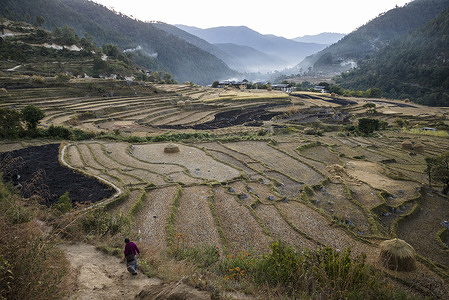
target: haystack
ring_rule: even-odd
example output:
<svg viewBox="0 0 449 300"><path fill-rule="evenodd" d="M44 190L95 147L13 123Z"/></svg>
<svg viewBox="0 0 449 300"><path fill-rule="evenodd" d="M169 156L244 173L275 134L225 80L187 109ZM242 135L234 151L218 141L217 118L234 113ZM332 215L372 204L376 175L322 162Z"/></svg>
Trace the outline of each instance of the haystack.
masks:
<svg viewBox="0 0 449 300"><path fill-rule="evenodd" d="M407 150L413 150L413 146L412 142L408 141L404 141L401 145L401 148Z"/></svg>
<svg viewBox="0 0 449 300"><path fill-rule="evenodd" d="M180 150L178 146L172 143L168 144L168 145L164 147L164 153L176 153L180 152Z"/></svg>
<svg viewBox="0 0 449 300"><path fill-rule="evenodd" d="M401 271L411 271L416 268L415 251L412 246L403 240L397 238L385 241L380 244L380 260L385 267L392 270Z"/></svg>
<svg viewBox="0 0 449 300"><path fill-rule="evenodd" d="M423 152L424 154L425 147L423 146L425 145L420 142L417 142L414 146L414 148L413 146L415 152L418 153L422 154Z"/></svg>

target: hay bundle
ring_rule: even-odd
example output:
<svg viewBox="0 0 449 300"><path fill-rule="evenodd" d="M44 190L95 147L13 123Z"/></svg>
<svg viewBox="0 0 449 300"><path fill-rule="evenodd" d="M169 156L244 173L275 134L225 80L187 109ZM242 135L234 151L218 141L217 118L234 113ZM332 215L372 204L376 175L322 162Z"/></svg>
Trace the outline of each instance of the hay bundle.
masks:
<svg viewBox="0 0 449 300"><path fill-rule="evenodd" d="M191 104L191 100L185 100L185 105L190 105Z"/></svg>
<svg viewBox="0 0 449 300"><path fill-rule="evenodd" d="M185 104L185 102L183 101L178 101L177 104L179 106L184 106Z"/></svg>
<svg viewBox="0 0 449 300"><path fill-rule="evenodd" d="M180 150L178 146L174 144L171 143L169 144L168 145L164 147L164 153L176 153L180 152Z"/></svg>
<svg viewBox="0 0 449 300"><path fill-rule="evenodd" d="M398 271L411 271L416 268L415 251L412 246L403 240L397 238L385 241L380 244L380 259L383 265L387 268Z"/></svg>
<svg viewBox="0 0 449 300"><path fill-rule="evenodd" d="M404 149L409 150L413 150L413 146L412 142L408 141L404 141L401 145L401 148Z"/></svg>
<svg viewBox="0 0 449 300"><path fill-rule="evenodd" d="M418 153L424 153L425 147L423 146L425 145L419 142L417 142L414 146L414 148L413 146L415 152Z"/></svg>

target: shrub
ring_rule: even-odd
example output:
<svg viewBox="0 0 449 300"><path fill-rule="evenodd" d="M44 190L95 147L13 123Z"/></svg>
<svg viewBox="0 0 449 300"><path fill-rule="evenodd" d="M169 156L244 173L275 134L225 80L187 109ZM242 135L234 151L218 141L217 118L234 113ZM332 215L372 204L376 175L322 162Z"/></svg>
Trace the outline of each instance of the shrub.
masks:
<svg viewBox="0 0 449 300"><path fill-rule="evenodd" d="M69 196L69 192L67 191L64 195L60 196L58 202L53 205L53 208L59 211L64 214L68 212L72 209L72 202Z"/></svg>
<svg viewBox="0 0 449 300"><path fill-rule="evenodd" d="M62 282L67 266L67 262L62 254L57 248L52 235L43 236L35 219L37 207L27 201L26 208L21 197L9 191L0 179L0 233L0 283L0 299L64 299ZM20 217L26 212L27 218Z"/></svg>
<svg viewBox="0 0 449 300"><path fill-rule="evenodd" d="M203 268L207 268L212 265L218 262L220 258L219 248L211 245L198 246L192 247L189 246L189 242L183 234L176 233L173 239L173 243L170 247L169 254L179 260L187 260L195 263L198 267Z"/></svg>
<svg viewBox="0 0 449 300"><path fill-rule="evenodd" d="M62 126L54 126L53 124L47 129L48 136L56 138L65 139L70 139L72 136L72 131L69 129Z"/></svg>
<svg viewBox="0 0 449 300"><path fill-rule="evenodd" d="M57 74L56 79L59 82L66 82L70 81L70 75L64 74L60 73L62 74Z"/></svg>
<svg viewBox="0 0 449 300"><path fill-rule="evenodd" d="M125 230L129 229L130 221L127 216L119 213L115 214L111 214L106 212L103 208L99 208L90 211L85 214L81 220L81 224L84 231L88 234L103 236L107 234L114 235Z"/></svg>

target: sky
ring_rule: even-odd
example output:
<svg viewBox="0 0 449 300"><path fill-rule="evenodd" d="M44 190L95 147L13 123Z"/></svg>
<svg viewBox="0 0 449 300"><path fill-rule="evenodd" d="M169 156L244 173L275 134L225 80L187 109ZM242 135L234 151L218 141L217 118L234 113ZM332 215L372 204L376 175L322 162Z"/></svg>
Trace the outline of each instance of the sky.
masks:
<svg viewBox="0 0 449 300"><path fill-rule="evenodd" d="M174 25L179 24L204 28L223 26L246 26L262 34L272 34L289 38L293 38L306 35L313 35L324 32L349 33L381 14L397 6L402 6L412 0L285 0L278 2L273 2L246 0L232 0L220 1L198 0L92 0L98 3L127 15L143 21L159 21Z"/></svg>

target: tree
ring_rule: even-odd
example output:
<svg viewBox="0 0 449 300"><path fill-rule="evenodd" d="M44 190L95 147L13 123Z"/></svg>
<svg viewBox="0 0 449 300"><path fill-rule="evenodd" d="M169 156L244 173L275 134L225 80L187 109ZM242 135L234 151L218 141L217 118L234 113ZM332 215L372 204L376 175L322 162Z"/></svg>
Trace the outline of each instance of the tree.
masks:
<svg viewBox="0 0 449 300"><path fill-rule="evenodd" d="M46 21L44 17L42 16L37 16L34 24L37 27L41 27Z"/></svg>
<svg viewBox="0 0 449 300"><path fill-rule="evenodd" d="M380 98L382 96L382 92L381 89L377 88L370 88L372 89L368 89L367 92L369 98Z"/></svg>
<svg viewBox="0 0 449 300"><path fill-rule="evenodd" d="M362 106L362 107L366 109L368 113L373 114L377 112L375 108L376 106L376 104L372 103L367 103Z"/></svg>
<svg viewBox="0 0 449 300"><path fill-rule="evenodd" d="M37 107L33 105L27 105L26 107L22 109L22 115L23 119L26 123L28 129L36 129L39 122L39 121L45 117L45 113L40 109Z"/></svg>
<svg viewBox="0 0 449 300"><path fill-rule="evenodd" d="M87 51L92 51L96 49L96 47L93 36L89 35L87 32L85 32L83 37L80 42L81 46Z"/></svg>
<svg viewBox="0 0 449 300"><path fill-rule="evenodd" d="M443 184L442 194L448 195L449 189L449 152L446 152L435 158L426 158L426 163L427 165L426 172L429 176L429 185L432 179Z"/></svg>
<svg viewBox="0 0 449 300"><path fill-rule="evenodd" d="M214 81L212 84L212 88L217 88L219 84L219 81Z"/></svg>
<svg viewBox="0 0 449 300"><path fill-rule="evenodd" d="M8 109L0 108L0 138L13 138L18 137L19 134L22 129L21 122L21 115L19 111L13 110Z"/></svg>
<svg viewBox="0 0 449 300"><path fill-rule="evenodd" d="M111 57L118 58L119 54L118 46L117 45L109 44L104 44L102 47L103 53Z"/></svg>
<svg viewBox="0 0 449 300"><path fill-rule="evenodd" d="M79 42L79 38L74 29L70 27L66 24L63 25L63 26L59 28L55 28L54 32L56 36L58 43L60 43L64 45L71 45L76 44Z"/></svg>
<svg viewBox="0 0 449 300"><path fill-rule="evenodd" d="M363 119L359 119L358 129L363 133L367 135L372 133L377 130L379 130L379 120L375 119L367 118L361 118Z"/></svg>

